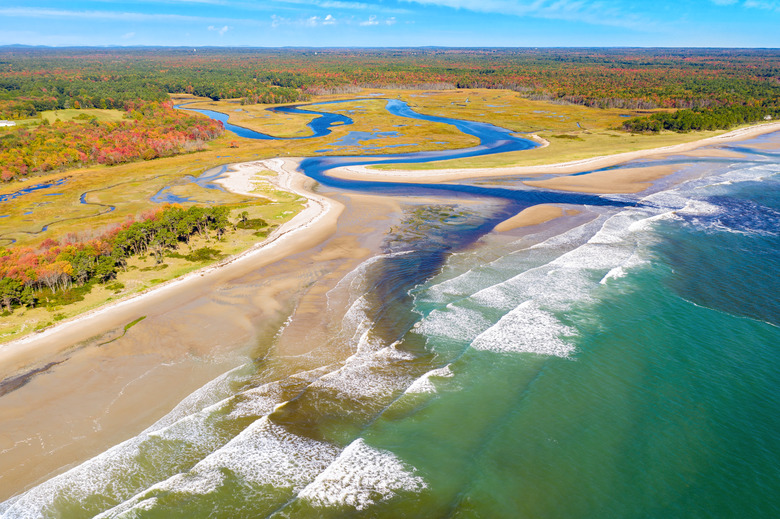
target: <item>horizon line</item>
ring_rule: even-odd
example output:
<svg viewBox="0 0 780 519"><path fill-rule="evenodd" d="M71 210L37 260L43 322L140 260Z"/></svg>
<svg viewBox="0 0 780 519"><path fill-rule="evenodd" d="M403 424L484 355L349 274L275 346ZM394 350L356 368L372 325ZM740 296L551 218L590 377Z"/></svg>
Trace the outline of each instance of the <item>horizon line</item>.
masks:
<svg viewBox="0 0 780 519"><path fill-rule="evenodd" d="M398 46L291 46L214 45L121 45L117 44L103 45L35 45L15 43L11 44L0 44L0 49L146 49L253 49L268 50L272 49L283 50L316 50L363 49L368 50L413 49L482 50L511 50L515 49L534 50L579 49L613 49L668 50L681 50L685 49L706 50L769 50L780 51L780 47L745 47L681 46L621 46L617 45L609 46L575 46L571 45L555 46L458 46L436 45Z"/></svg>

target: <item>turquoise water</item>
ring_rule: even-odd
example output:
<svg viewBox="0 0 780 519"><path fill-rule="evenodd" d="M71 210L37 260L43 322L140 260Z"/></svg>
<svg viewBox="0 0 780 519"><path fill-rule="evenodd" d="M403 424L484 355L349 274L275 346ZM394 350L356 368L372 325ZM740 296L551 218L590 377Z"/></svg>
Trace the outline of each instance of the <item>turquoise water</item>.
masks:
<svg viewBox="0 0 780 519"><path fill-rule="evenodd" d="M386 237L382 254L364 262L334 289L326 319L338 324L321 357L259 360L224 375L182 402L171 414L142 434L0 506L1 517L312 517L588 518L599 517L777 517L780 513L780 282L780 159L744 144L745 158L694 163L648 194L604 198L605 205L571 204L582 213L566 224L524 236L484 234L484 225L505 212L505 202L490 199L477 206L449 201L410 211ZM346 361L329 364L324 354L343 351Z"/></svg>

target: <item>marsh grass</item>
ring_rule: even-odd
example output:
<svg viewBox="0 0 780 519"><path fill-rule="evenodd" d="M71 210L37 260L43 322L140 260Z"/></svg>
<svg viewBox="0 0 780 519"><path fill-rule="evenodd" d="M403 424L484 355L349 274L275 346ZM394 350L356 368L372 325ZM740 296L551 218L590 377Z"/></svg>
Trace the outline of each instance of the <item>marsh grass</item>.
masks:
<svg viewBox="0 0 780 519"><path fill-rule="evenodd" d="M0 343L54 323L51 308L57 308L57 317L65 319L139 292L250 248L300 211L306 200L266 182L257 182L255 193L263 198L253 198L198 186L186 180L219 165L270 158L344 154L346 149L330 146L350 132L398 131L398 136L370 140L371 147L404 144L391 152L419 151L469 147L478 143L476 138L462 134L450 125L411 120L390 115L384 109L387 100L374 97L311 108L322 111L355 111L346 114L354 120L354 125L333 127L330 135L316 139L260 141L240 138L229 132L207 144L204 151L160 159L110 166L97 166L58 172L0 185L0 194L10 193L34 184L66 178L64 185L34 192L0 204L0 230L0 247L15 241L14 246L36 246L45 239L67 237L89 239L157 205L149 199L166 186L177 196L190 200L182 205L222 204L231 209L231 222L237 222L242 211L252 223L238 228L229 240L195 238L189 246L180 245L158 269L151 258L134 257L112 283L74 288L66 294L50 294L48 303L37 308L16 310L0 320ZM551 141L549 146L526 151L451 161L386 167L423 170L447 167L497 167L513 165L540 165L689 142L724 132L703 132L683 134L634 135L615 130L625 119L622 115L638 115L631 110L605 110L523 99L517 92L494 90L453 90L434 92L371 89L364 92L405 100L419 113L486 122L521 132L533 132ZM229 113L233 123L276 136L303 136L312 117L307 115L272 114L264 105L241 106L234 100L214 102L178 94L175 101L201 101L197 106ZM41 117L80 122L96 117L100 120L120 120L124 114L116 110L59 110L43 113ZM347 100L356 95L321 96L314 101ZM368 153L354 147L355 154L387 153L383 149Z"/></svg>

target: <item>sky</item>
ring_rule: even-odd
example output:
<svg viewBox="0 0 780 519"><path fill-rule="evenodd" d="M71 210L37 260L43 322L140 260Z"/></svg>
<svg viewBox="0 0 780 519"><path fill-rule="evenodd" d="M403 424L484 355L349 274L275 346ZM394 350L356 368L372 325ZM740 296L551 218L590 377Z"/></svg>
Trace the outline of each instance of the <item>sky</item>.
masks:
<svg viewBox="0 0 780 519"><path fill-rule="evenodd" d="M351 0L140 0L130 1L96 0L0 0L0 45L16 44L58 46L137 46L370 47L450 46L463 47L586 47L603 46L644 47L780 47L780 0Z"/></svg>

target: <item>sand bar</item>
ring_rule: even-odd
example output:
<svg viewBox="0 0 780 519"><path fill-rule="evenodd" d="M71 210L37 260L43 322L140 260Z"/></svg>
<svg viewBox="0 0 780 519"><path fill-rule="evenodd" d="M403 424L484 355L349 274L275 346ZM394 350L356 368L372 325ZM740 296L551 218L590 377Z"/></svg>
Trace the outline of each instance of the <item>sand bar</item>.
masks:
<svg viewBox="0 0 780 519"><path fill-rule="evenodd" d="M745 154L729 150L713 148L707 149L708 148L701 149L701 148L679 154L688 157L720 158L744 158Z"/></svg>
<svg viewBox="0 0 780 519"><path fill-rule="evenodd" d="M564 211L561 207L545 204L539 204L525 209L516 215L496 225L493 230L496 232L506 232L518 228L536 225L547 222L560 217L564 215Z"/></svg>
<svg viewBox="0 0 780 519"><path fill-rule="evenodd" d="M745 140L769 133L780 131L780 122L772 122L742 128L725 133L721 135L683 144L596 157L561 163L538 166L516 166L496 168L476 168L428 170L423 171L401 170L378 170L363 166L352 166L336 168L330 171L329 175L345 179L421 183L440 182L473 178L559 173L564 174L578 173L613 166L636 159L686 153L707 146L714 146L731 142ZM719 156L716 150L708 151L705 156Z"/></svg>
<svg viewBox="0 0 780 519"><path fill-rule="evenodd" d="M651 182L669 175L679 170L682 166L662 166L606 170L580 175L566 175L543 180L526 181L522 182L528 186L565 191L592 193L596 194L615 193L622 194L637 193L646 189L651 186Z"/></svg>

